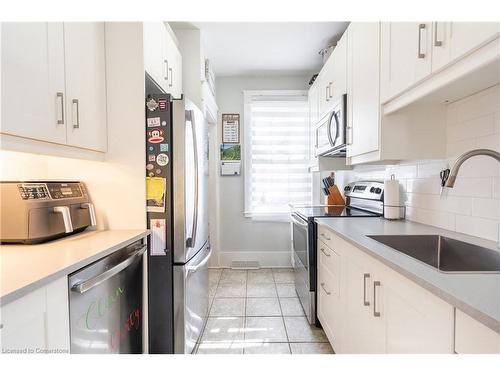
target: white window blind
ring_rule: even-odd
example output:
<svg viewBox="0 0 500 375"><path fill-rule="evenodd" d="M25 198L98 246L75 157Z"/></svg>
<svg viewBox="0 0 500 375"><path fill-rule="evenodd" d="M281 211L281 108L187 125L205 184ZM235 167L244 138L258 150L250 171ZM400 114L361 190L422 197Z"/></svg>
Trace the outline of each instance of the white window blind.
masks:
<svg viewBox="0 0 500 375"><path fill-rule="evenodd" d="M306 91L245 91L245 138L244 142L245 154L245 216L260 220L288 220L290 210L289 203L306 203L311 201L311 176L309 172L309 130L308 126L309 112Z"/></svg>

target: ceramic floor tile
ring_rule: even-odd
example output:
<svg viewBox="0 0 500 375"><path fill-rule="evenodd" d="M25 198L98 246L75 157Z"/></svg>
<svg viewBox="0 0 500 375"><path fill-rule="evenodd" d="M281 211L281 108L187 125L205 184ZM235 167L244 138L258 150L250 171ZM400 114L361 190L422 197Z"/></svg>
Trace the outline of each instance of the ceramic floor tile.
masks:
<svg viewBox="0 0 500 375"><path fill-rule="evenodd" d="M238 270L224 269L222 272L219 282L219 284L227 283L234 284L245 284L247 280L247 271L245 270Z"/></svg>
<svg viewBox="0 0 500 375"><path fill-rule="evenodd" d="M220 278L222 273L222 269L216 269L212 268L208 270L209 276L209 280L210 282L214 281L218 282Z"/></svg>
<svg viewBox="0 0 500 375"><path fill-rule="evenodd" d="M274 283L274 281L273 274L271 269L261 269L259 270L252 270L248 271L248 277L247 281L249 284L262 283Z"/></svg>
<svg viewBox="0 0 500 375"><path fill-rule="evenodd" d="M282 311L283 316L303 316L305 315L301 304L298 298L280 298L280 303Z"/></svg>
<svg viewBox="0 0 500 375"><path fill-rule="evenodd" d="M243 354L244 347L242 342L202 342L199 346L196 354Z"/></svg>
<svg viewBox="0 0 500 375"><path fill-rule="evenodd" d="M245 317L245 332L244 336L245 342L287 342L287 337L282 317Z"/></svg>
<svg viewBox="0 0 500 375"><path fill-rule="evenodd" d="M245 298L215 298L211 307L209 316L224 316L228 317L245 316Z"/></svg>
<svg viewBox="0 0 500 375"><path fill-rule="evenodd" d="M245 343L244 350L244 354L291 354L290 349L288 343L280 343L258 342L253 342L251 343Z"/></svg>
<svg viewBox="0 0 500 375"><path fill-rule="evenodd" d="M333 354L334 352L332 348L329 343L290 343L292 354Z"/></svg>
<svg viewBox="0 0 500 375"><path fill-rule="evenodd" d="M244 322L245 318L241 317L208 317L206 325L202 337L200 347L203 343L206 346L220 342L223 342L227 344L236 343L241 343L244 338Z"/></svg>
<svg viewBox="0 0 500 375"><path fill-rule="evenodd" d="M276 287L274 283L267 283L265 284L248 284L247 287L247 297L277 297Z"/></svg>
<svg viewBox="0 0 500 375"><path fill-rule="evenodd" d="M220 298L241 297L246 297L246 284L219 284L215 295L216 298Z"/></svg>
<svg viewBox="0 0 500 375"><path fill-rule="evenodd" d="M294 281L294 274L292 269L284 268L282 269L273 269L273 276L276 283L293 283Z"/></svg>
<svg viewBox="0 0 500 375"><path fill-rule="evenodd" d="M281 311L278 298L247 298L246 305L246 316L281 316Z"/></svg>
<svg viewBox="0 0 500 375"><path fill-rule="evenodd" d="M327 338L322 329L318 328L313 325L310 325L305 317L284 317L285 324L288 337L290 342L328 342Z"/></svg>
<svg viewBox="0 0 500 375"><path fill-rule="evenodd" d="M280 284L276 284L277 292L278 296L281 297L297 297L297 294L295 290L295 285L292 283L282 283L284 284L278 283Z"/></svg>

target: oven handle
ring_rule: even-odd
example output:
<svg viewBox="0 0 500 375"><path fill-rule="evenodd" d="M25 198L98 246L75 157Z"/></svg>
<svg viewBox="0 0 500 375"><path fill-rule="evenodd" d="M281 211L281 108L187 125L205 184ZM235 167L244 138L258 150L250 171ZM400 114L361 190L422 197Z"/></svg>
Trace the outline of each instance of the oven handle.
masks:
<svg viewBox="0 0 500 375"><path fill-rule="evenodd" d="M141 245L141 247L130 255L129 257L117 265L102 273L97 276L91 278L84 281L80 281L73 285L71 288L72 291L82 294L95 287L117 274L129 266L139 257L146 251L148 245Z"/></svg>
<svg viewBox="0 0 500 375"><path fill-rule="evenodd" d="M292 213L291 216L292 222L298 225L303 227L307 227L308 226L307 222L294 213Z"/></svg>

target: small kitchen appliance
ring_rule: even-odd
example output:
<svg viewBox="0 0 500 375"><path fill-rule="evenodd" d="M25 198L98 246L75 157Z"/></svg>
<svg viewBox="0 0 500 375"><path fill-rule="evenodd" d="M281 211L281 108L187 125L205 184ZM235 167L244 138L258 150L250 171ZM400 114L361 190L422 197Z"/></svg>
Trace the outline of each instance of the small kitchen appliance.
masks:
<svg viewBox="0 0 500 375"><path fill-rule="evenodd" d="M5 243L21 243L30 244L43 242L83 231L88 227L96 225L96 218L94 206L91 202L84 184L76 181L19 181L17 182L0 182L1 221L0 226L0 242Z"/></svg>
<svg viewBox="0 0 500 375"><path fill-rule="evenodd" d="M313 205L293 206L291 216L293 258L294 262L294 279L296 291L307 318L310 324L316 324L317 262L316 250L317 246L317 225L314 220L319 217L344 218L355 218L378 217L383 216L383 209L384 183L377 181L359 181L345 186L344 193L346 200L346 205Z"/></svg>

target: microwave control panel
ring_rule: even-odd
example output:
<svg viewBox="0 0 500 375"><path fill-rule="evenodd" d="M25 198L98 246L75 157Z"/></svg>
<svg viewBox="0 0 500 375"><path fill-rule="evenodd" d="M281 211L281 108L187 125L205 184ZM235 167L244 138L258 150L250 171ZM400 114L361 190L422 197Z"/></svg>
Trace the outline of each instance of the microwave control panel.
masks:
<svg viewBox="0 0 500 375"><path fill-rule="evenodd" d="M81 198L86 194L81 184L77 183L47 182L49 183L28 183L18 184L18 187L22 200L40 200L53 199L51 200L74 198Z"/></svg>

